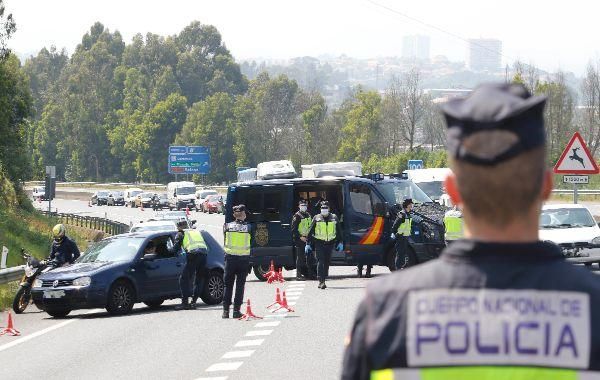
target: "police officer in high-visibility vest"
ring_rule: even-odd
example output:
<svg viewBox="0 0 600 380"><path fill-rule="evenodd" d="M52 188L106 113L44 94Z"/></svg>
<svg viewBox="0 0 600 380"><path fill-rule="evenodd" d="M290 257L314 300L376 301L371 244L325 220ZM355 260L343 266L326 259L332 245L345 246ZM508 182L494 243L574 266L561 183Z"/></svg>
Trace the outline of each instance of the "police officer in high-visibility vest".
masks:
<svg viewBox="0 0 600 380"><path fill-rule="evenodd" d="M311 214L307 211L308 207L308 202L302 198L299 202L299 210L294 215L292 219L292 235L294 243L296 255L296 280L303 280L303 275L313 280L315 276L311 258L312 254L307 254L305 251L306 244L308 240L308 236L312 219Z"/></svg>
<svg viewBox="0 0 600 380"><path fill-rule="evenodd" d="M538 239L539 210L552 191L552 176L545 161L544 96L530 96L525 87L515 84L499 83L479 86L467 98L451 99L443 106L447 127L447 145L452 173L446 180L447 193L463 212L465 238L454 242L444 249L439 259L377 279L368 286L364 301L359 305L344 356L342 378L348 379L492 379L600 379L600 278L584 267L568 263L557 245Z"/></svg>
<svg viewBox="0 0 600 380"><path fill-rule="evenodd" d="M181 304L175 307L176 310L191 309L195 309L197 300L201 294L204 283L207 261L207 248L201 232L197 230L187 230L188 224L186 220L182 220L177 223L178 232L175 238L175 242L171 251L177 253L183 248L186 258L186 262L179 280L182 297ZM192 298L192 304L188 303L190 295Z"/></svg>
<svg viewBox="0 0 600 380"><path fill-rule="evenodd" d="M234 283L236 288L233 303L233 318L238 318L242 317L240 310L243 301L246 278L249 272L250 264L251 240L252 232L250 224L246 222L246 210L245 205L241 204L233 207L233 213L235 220L224 225L224 234L225 266L224 281L225 283L222 318L229 318L229 311L232 299Z"/></svg>
<svg viewBox="0 0 600 380"><path fill-rule="evenodd" d="M395 266L397 270L416 264L416 259L409 247L409 238L411 234L412 226L412 221L413 219L411 213L413 206L413 202L411 198L406 198L402 204L402 210L398 212L397 216L393 224L391 237L395 242Z"/></svg>
<svg viewBox="0 0 600 380"><path fill-rule="evenodd" d="M445 234L445 241L450 242L463 238L463 223L462 214L455 205L454 209L448 210L445 214L444 218Z"/></svg>
<svg viewBox="0 0 600 380"><path fill-rule="evenodd" d="M306 245L306 254L312 252L312 243L316 252L317 262L317 275L319 282L318 288L325 289L326 287L325 281L328 276L329 266L331 258L331 254L334 247L338 251L342 251L343 247L342 238L343 240L341 226L336 215L330 212L329 202L325 201L321 201L320 206L320 213L314 216L309 231L309 244Z"/></svg>

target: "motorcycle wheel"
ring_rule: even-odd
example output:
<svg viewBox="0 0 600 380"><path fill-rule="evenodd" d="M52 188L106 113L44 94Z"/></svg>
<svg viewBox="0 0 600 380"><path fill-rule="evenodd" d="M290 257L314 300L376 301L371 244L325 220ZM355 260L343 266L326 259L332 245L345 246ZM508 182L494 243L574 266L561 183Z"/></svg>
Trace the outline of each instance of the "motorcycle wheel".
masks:
<svg viewBox="0 0 600 380"><path fill-rule="evenodd" d="M27 291L28 289L22 286L18 291L15 296L13 302L13 310L16 314L20 314L24 312L28 306L31 298L31 294L30 291Z"/></svg>

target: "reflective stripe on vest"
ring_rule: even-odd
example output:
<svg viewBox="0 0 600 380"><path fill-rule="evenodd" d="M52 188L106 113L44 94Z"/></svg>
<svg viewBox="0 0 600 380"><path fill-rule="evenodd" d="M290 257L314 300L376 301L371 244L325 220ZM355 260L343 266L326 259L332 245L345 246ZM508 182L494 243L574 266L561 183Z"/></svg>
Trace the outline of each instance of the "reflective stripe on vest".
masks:
<svg viewBox="0 0 600 380"><path fill-rule="evenodd" d="M332 241L336 239L336 221L324 222L326 221L317 221L315 227L314 237L319 240L328 242Z"/></svg>
<svg viewBox="0 0 600 380"><path fill-rule="evenodd" d="M409 217L405 219L405 221L401 224L399 226L397 232L399 234L401 234L405 236L410 236L411 232L412 223L412 219Z"/></svg>
<svg viewBox="0 0 600 380"><path fill-rule="evenodd" d="M372 371L370 375L370 380L479 380L527 380L532 379L555 380L585 380L600 379L600 372L580 371L569 369L530 367L502 366L476 366L472 367L447 367L415 369L387 369Z"/></svg>
<svg viewBox="0 0 600 380"><path fill-rule="evenodd" d="M245 256L250 255L250 233L246 232L227 231L225 234L225 242L224 249L227 254L234 255Z"/></svg>
<svg viewBox="0 0 600 380"><path fill-rule="evenodd" d="M207 248L204 240L200 232L196 230L190 231L184 231L184 238L182 244L182 246L186 252L193 252L199 249L205 249Z"/></svg>
<svg viewBox="0 0 600 380"><path fill-rule="evenodd" d="M310 227L312 220L309 216L308 218L302 218L298 226L298 231L301 237L302 236L307 236L310 230Z"/></svg>
<svg viewBox="0 0 600 380"><path fill-rule="evenodd" d="M444 222L446 229L445 236L446 240L452 240L461 239L463 236L463 222L462 218L455 216L444 216Z"/></svg>

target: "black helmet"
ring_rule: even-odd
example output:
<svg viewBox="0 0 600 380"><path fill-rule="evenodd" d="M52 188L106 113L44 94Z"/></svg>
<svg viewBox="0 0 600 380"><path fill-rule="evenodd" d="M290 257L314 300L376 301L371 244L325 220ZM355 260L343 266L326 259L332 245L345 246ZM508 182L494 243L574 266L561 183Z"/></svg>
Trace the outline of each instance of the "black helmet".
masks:
<svg viewBox="0 0 600 380"><path fill-rule="evenodd" d="M403 201L402 206L404 208L409 207L407 206L413 204L413 200L411 198L407 198Z"/></svg>
<svg viewBox="0 0 600 380"><path fill-rule="evenodd" d="M179 229L184 229L188 227L188 222L184 219L180 219L176 224Z"/></svg>

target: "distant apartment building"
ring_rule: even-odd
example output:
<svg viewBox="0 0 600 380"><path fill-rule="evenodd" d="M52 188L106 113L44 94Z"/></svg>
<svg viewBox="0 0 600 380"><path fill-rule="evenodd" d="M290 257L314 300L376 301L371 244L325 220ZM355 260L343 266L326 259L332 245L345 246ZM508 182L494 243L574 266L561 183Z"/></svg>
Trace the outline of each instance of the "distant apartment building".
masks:
<svg viewBox="0 0 600 380"><path fill-rule="evenodd" d="M501 70L502 41L495 39L469 39L469 66L472 71L481 71L496 72Z"/></svg>
<svg viewBox="0 0 600 380"><path fill-rule="evenodd" d="M402 58L415 59L421 61L429 61L430 55L430 37L425 35L409 35L403 37L402 54Z"/></svg>

